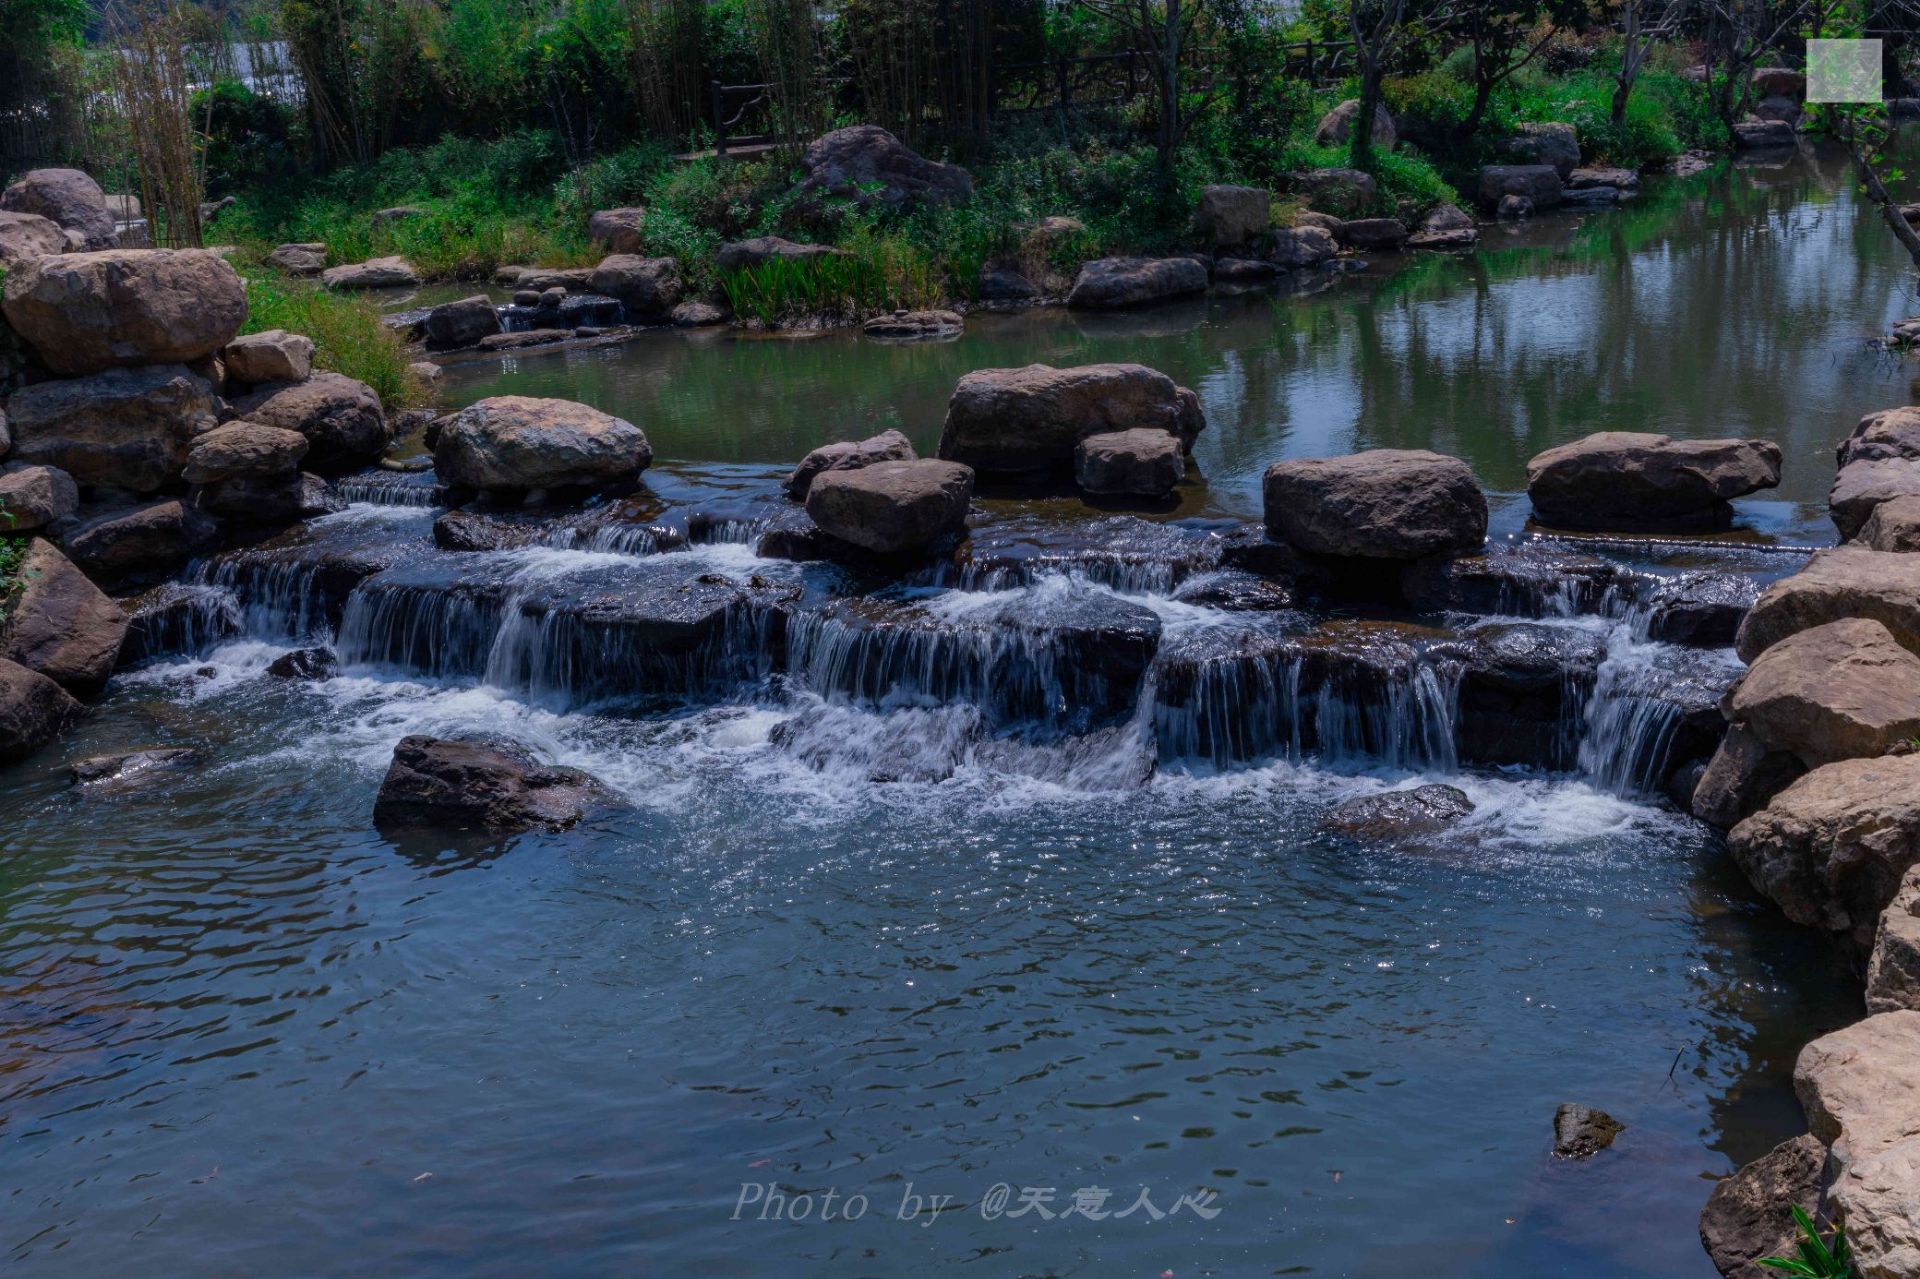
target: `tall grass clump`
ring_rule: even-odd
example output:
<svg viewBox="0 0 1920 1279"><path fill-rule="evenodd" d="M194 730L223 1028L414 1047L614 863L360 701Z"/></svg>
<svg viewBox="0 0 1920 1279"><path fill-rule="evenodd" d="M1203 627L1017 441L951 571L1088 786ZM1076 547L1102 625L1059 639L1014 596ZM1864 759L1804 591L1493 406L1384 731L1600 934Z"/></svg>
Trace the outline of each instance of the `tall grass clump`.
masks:
<svg viewBox="0 0 1920 1279"><path fill-rule="evenodd" d="M851 322L894 309L923 307L935 304L942 295L940 278L926 255L898 236L860 235L835 254L798 259L778 258L721 276L719 284L736 316L773 327L800 322Z"/></svg>
<svg viewBox="0 0 1920 1279"><path fill-rule="evenodd" d="M315 368L339 373L369 385L389 410L419 406L427 400L427 390L410 371L411 359L399 334L387 326L372 302L301 284L287 285L255 269L247 277L248 316L242 332L251 333L280 329L309 336L315 346L313 361Z"/></svg>

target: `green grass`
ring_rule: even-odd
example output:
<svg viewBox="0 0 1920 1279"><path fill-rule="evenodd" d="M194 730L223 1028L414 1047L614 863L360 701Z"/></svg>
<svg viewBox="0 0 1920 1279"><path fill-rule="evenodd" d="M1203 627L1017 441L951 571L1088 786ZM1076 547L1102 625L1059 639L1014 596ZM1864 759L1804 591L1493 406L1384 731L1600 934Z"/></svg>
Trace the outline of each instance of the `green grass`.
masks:
<svg viewBox="0 0 1920 1279"><path fill-rule="evenodd" d="M772 327L803 320L852 322L898 308L917 308L936 304L944 294L941 282L929 258L899 237L860 235L838 254L801 259L779 258L723 276L719 284L736 316Z"/></svg>
<svg viewBox="0 0 1920 1279"><path fill-rule="evenodd" d="M23 586L20 572L25 556L29 539L24 536L0 536L0 622L10 615L13 605ZM11 523L11 518L0 508L0 525Z"/></svg>
<svg viewBox="0 0 1920 1279"><path fill-rule="evenodd" d="M242 270L247 277L248 317L242 332L251 333L279 329L308 336L315 344L314 367L354 378L370 386L389 410L418 406L427 400L427 390L408 369L412 359L399 334L384 324L377 309L368 301L297 282L285 282L258 265Z"/></svg>

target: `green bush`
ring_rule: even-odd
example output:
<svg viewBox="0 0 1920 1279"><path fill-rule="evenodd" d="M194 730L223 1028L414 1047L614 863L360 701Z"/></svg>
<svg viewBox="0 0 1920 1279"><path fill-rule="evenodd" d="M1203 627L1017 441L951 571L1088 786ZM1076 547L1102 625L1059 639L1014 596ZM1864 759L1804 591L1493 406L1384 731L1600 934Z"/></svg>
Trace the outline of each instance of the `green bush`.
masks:
<svg viewBox="0 0 1920 1279"><path fill-rule="evenodd" d="M389 410L418 406L427 400L426 390L408 368L412 360L399 334L385 324L373 303L303 284L286 284L257 269L247 269L248 316L242 332L250 333L279 329L308 336L315 344L314 366L359 380L372 388Z"/></svg>

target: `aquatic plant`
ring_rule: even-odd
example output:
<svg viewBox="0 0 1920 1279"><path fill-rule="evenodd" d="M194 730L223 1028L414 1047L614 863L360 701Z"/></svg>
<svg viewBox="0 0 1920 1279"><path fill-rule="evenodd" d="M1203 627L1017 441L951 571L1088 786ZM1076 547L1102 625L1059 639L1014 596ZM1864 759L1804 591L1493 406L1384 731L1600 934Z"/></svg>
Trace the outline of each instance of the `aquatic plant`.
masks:
<svg viewBox="0 0 1920 1279"><path fill-rule="evenodd" d="M1836 1220L1829 1243L1822 1235L1816 1224L1803 1209L1795 1204L1791 1212L1802 1237L1798 1244L1799 1256L1794 1258L1776 1257L1763 1258L1757 1262L1760 1266L1781 1271L1805 1279L1849 1279L1853 1272L1850 1243L1846 1239L1844 1225Z"/></svg>
<svg viewBox="0 0 1920 1279"><path fill-rule="evenodd" d="M836 253L804 258L779 258L723 275L719 284L736 316L771 326L807 319L855 320L891 309L929 306L939 300L942 291L938 277L927 257L897 236L862 235Z"/></svg>

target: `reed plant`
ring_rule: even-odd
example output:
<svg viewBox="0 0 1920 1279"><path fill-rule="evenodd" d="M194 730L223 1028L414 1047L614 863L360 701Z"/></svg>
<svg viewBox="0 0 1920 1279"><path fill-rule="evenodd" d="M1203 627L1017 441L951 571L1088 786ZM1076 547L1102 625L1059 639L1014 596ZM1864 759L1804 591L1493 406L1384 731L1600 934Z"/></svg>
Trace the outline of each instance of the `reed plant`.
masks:
<svg viewBox="0 0 1920 1279"><path fill-rule="evenodd" d="M194 14L185 5L157 0L123 0L107 9L109 35L114 45L114 97L125 124L125 140L131 150L153 242L174 247L199 247L202 243L201 206L205 192L204 130L194 127L192 85L196 79Z"/></svg>
<svg viewBox="0 0 1920 1279"><path fill-rule="evenodd" d="M900 237L861 234L835 254L803 258L778 258L721 276L720 286L736 316L771 328L804 323L853 322L891 310L935 305L943 294L940 276L927 256Z"/></svg>

